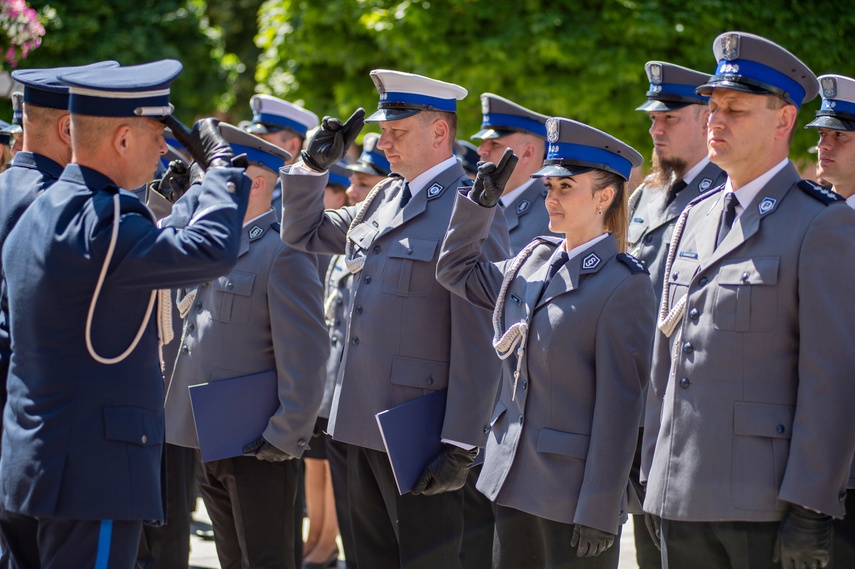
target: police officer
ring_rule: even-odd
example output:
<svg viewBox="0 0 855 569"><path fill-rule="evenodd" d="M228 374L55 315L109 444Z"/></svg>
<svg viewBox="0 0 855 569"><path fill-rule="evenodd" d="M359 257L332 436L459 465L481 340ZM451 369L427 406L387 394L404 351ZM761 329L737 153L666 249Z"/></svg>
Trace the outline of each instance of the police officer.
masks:
<svg viewBox="0 0 855 569"><path fill-rule="evenodd" d="M22 150L16 154L9 169L0 174L0 248L4 244L9 234L27 207L46 189L58 179L64 167L71 159L70 117L68 111L68 87L57 78L59 74L88 68L115 67L119 64L111 61L93 64L89 66L46 69L14 70L13 78L24 85L21 121L25 122L29 134L23 142ZM0 388L0 409L6 400L5 383ZM6 378L8 359L0 368L0 377ZM0 322L0 334L8 339L8 330ZM0 272L3 263L0 259Z"/></svg>
<svg viewBox="0 0 855 569"><path fill-rule="evenodd" d="M233 153L215 130L213 119L198 122L189 138L197 159L208 169L199 201L198 218L185 230L159 230L140 200L121 188L135 188L151 179L165 145L159 118L171 112L169 84L180 72L182 64L171 59L140 65L61 74L59 78L69 86L73 158L56 183L27 209L10 235L3 253L5 271L3 317L12 326L12 344L1 345L0 357L11 357L0 467L0 484L3 488L0 527L13 567L132 567L136 556L143 520L162 521L163 384L157 355L158 340L151 314L157 289L202 282L228 271L237 258L240 227L250 187L241 167L232 166Z"/></svg>
<svg viewBox="0 0 855 569"><path fill-rule="evenodd" d="M494 412L478 489L496 503L496 528L493 567L497 569L617 568L618 563L620 526L626 519L627 480L636 444L638 422L643 404L643 389L648 377L655 310L650 279L641 262L625 254L627 217L624 189L632 168L641 164L643 158L632 148L601 131L569 119L552 118L547 121L549 148L543 167L533 174L545 179L550 230L565 237L537 237L513 259L496 263L478 262L478 244L492 218L512 161L510 149L496 166L484 163L469 195L459 194L437 268L438 281L470 302L487 309L494 307L494 345L503 363L501 390Z"/></svg>
<svg viewBox="0 0 855 569"><path fill-rule="evenodd" d="M833 184L833 190L844 198L849 206L855 208L855 143L855 80L841 75L823 75L818 78L822 104L814 120L804 128L816 128L819 134L817 170L818 177ZM847 515L841 520L834 519L833 568L855 567L855 459L850 471L845 504Z"/></svg>
<svg viewBox="0 0 855 569"><path fill-rule="evenodd" d="M653 284L657 309L660 300L665 259L676 219L687 203L702 193L725 182L725 173L708 159L706 145L706 122L709 115L707 98L695 93L694 89L706 81L709 75L662 61L652 61L645 64L645 69L650 85L646 95L648 100L636 109L647 113L651 122L649 132L653 141L652 171L629 198L629 251L648 267ZM635 539L637 560L641 569L653 569L661 566L659 550L651 543L641 515L641 503L644 497L644 489L639 480L643 433L641 429L631 479L637 493L638 501L631 495L631 510L634 514ZM652 404L650 411L650 420L658 420L659 410ZM642 428L647 414L642 413Z"/></svg>
<svg viewBox="0 0 855 569"><path fill-rule="evenodd" d="M360 567L460 567L459 553L462 527L462 492L467 470L485 439L485 429L499 372L497 366L485 365L489 338L489 314L456 299L434 281L440 242L448 222L457 188L471 183L452 153L456 124L456 101L466 96L465 88L426 77L389 70L374 70L370 74L381 96L378 110L367 120L379 122L382 132L379 145L396 174L377 185L360 207L322 212L321 193L329 166L340 159L361 128L362 109L344 123L328 118L302 154L302 160L283 173L283 240L311 251L346 253L348 267L355 275L344 356L332 405L330 431L334 438L349 443L348 481L357 560ZM411 494L399 496L374 414L445 387L448 393L442 437L446 444ZM485 236L485 258L501 259L508 255L507 230L501 217Z"/></svg>
<svg viewBox="0 0 855 569"><path fill-rule="evenodd" d="M482 160L497 163L507 148L511 148L519 160L505 189L505 193L499 203L507 220L513 254L519 253L535 236L551 234L548 228L549 219L544 202L546 192L542 180L531 176L542 166L546 149L546 117L492 93L483 93L481 97L483 115L481 129L470 138L482 140L477 150Z"/></svg>
<svg viewBox="0 0 855 569"><path fill-rule="evenodd" d="M832 517L842 517L855 441L851 415L855 386L850 379L855 360L849 341L855 306L842 302L855 278L855 214L835 193L802 179L787 158L800 104L816 97L817 80L805 65L785 49L761 37L743 32L727 32L714 39L716 72L697 92L710 96L709 157L729 175L724 186L693 199L676 224L666 265L662 307L654 347L651 390L662 406L661 422L645 424L645 439L657 437L648 477L644 510L659 517L663 565L669 567L826 567L831 549Z"/></svg>
<svg viewBox="0 0 855 569"><path fill-rule="evenodd" d="M292 249L279 240L279 224L270 204L279 169L290 156L283 150L231 125L219 124L220 130L236 155L245 154L249 162L246 174L252 181L249 204L245 214L237 265L228 273L199 286L187 304L180 350L166 393L166 439L170 444L199 448L188 389L192 385L275 370L278 381L279 407L248 455L203 463L199 483L205 505L212 521L218 556L223 567L294 567L294 544L293 512L299 469L292 459L303 454L314 425L323 389L322 377L329 351L322 315L322 294L313 256ZM164 225L171 225L170 218L164 218Z"/></svg>

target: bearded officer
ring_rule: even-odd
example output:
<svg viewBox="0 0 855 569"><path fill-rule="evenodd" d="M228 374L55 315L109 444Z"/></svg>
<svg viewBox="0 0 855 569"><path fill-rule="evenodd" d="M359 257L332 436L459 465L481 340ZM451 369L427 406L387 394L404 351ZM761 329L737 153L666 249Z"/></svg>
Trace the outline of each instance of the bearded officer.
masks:
<svg viewBox="0 0 855 569"><path fill-rule="evenodd" d="M855 385L852 379L855 357L848 343L855 306L841 302L855 278L855 213L833 192L801 179L787 156L800 105L815 98L818 86L812 72L789 51L759 36L739 32L721 34L712 45L718 69L697 92L710 96L708 147L710 159L728 173L725 185L690 202L676 225L666 266L662 305L653 354L652 393L662 405L661 421L652 429L647 421L644 437L657 437L648 479L644 510L661 518L662 566L704 568L826 567L830 556L833 517L842 518L855 437L851 419Z"/></svg>
<svg viewBox="0 0 855 569"><path fill-rule="evenodd" d="M457 188L471 184L452 152L456 127L456 101L467 96L464 88L420 75L378 69L370 73L381 96L379 108L368 120L379 122L382 132L379 144L396 175L378 184L359 208L322 211L321 194L328 168L342 157L362 126L361 108L345 123L327 118L295 166L283 174L283 239L294 246L317 252L346 253L350 270L355 273L345 352L332 406L330 430L334 438L349 443L348 479L357 561L360 567L458 567L462 528L462 487L478 446L485 444L487 425L499 375L499 366L487 365L491 336L488 312L470 307L440 286L434 278L439 247L449 220ZM446 387L448 394L442 435L446 448L433 460L412 493L399 496L374 414ZM500 259L509 256L506 226L501 216L485 237L485 259Z"/></svg>

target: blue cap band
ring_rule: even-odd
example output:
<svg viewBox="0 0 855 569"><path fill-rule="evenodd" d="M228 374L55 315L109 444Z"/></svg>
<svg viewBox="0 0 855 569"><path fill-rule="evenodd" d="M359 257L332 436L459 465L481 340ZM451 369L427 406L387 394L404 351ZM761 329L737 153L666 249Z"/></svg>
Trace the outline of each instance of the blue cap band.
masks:
<svg viewBox="0 0 855 569"><path fill-rule="evenodd" d="M387 172L391 172L391 166L385 156L378 153L363 151L357 162L361 162L373 165Z"/></svg>
<svg viewBox="0 0 855 569"><path fill-rule="evenodd" d="M63 110L68 110L69 104L69 96L67 92L61 92L49 91L24 85L23 94L23 102L42 107Z"/></svg>
<svg viewBox="0 0 855 569"><path fill-rule="evenodd" d="M723 78L733 77L734 82L739 83L741 77L755 80L778 89L789 95L790 100L799 108L806 94L805 89L797 82L769 66L754 61L738 59L732 61L724 60L720 61L714 77L709 81L719 80ZM773 94L782 95L773 92Z"/></svg>
<svg viewBox="0 0 855 569"><path fill-rule="evenodd" d="M697 94L695 90L697 86L681 84L669 83L655 84L651 83L649 87L649 92L654 92L658 94L678 96L684 98L701 101L705 103L708 102L709 98Z"/></svg>
<svg viewBox="0 0 855 569"><path fill-rule="evenodd" d="M556 160L579 161L595 167L599 165L606 165L629 180L632 167L632 163L627 159L623 157L602 149L578 144L557 142L553 142L548 145L546 160Z"/></svg>
<svg viewBox="0 0 855 569"><path fill-rule="evenodd" d="M833 112L846 113L851 115L855 115L855 103L841 100L829 99L823 99L820 111L829 111Z"/></svg>
<svg viewBox="0 0 855 569"><path fill-rule="evenodd" d="M236 144L230 144L236 155L246 154L248 160L252 162L260 163L260 164L276 173L284 166L284 160L280 157L264 152L252 147Z"/></svg>
<svg viewBox="0 0 855 569"><path fill-rule="evenodd" d="M387 92L381 98L379 108L385 108L389 106L397 107L395 106L411 105L415 108L422 108L429 107L434 110L448 112L457 112L456 99L445 99L416 94L393 92Z"/></svg>
<svg viewBox="0 0 855 569"><path fill-rule="evenodd" d="M516 130L524 130L541 137L545 139L547 135L545 124L533 119L514 115L493 113L483 115L481 129L492 129L501 130L509 128Z"/></svg>
<svg viewBox="0 0 855 569"><path fill-rule="evenodd" d="M346 176L335 173L333 171L329 171L328 184L338 184L347 187L350 185L350 179Z"/></svg>
<svg viewBox="0 0 855 569"><path fill-rule="evenodd" d="M168 94L145 98L117 98L85 95L74 93L70 99L69 110L73 114L107 117L131 117L136 116L135 109L145 107L170 107Z"/></svg>
<svg viewBox="0 0 855 569"><path fill-rule="evenodd" d="M264 123L273 124L287 128L297 133L301 136L305 138L308 131L308 128L304 125L294 120L289 119L279 115L264 113L256 113L253 117L253 123Z"/></svg>

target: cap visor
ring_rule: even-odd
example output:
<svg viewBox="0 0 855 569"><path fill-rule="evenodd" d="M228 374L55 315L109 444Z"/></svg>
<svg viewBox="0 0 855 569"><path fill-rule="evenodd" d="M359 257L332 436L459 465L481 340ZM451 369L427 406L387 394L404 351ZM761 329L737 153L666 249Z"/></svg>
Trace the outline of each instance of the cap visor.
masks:
<svg viewBox="0 0 855 569"><path fill-rule="evenodd" d="M382 172L371 165L364 163L358 162L345 166L348 170L375 176L382 176L386 177L387 173Z"/></svg>
<svg viewBox="0 0 855 569"><path fill-rule="evenodd" d="M470 137L470 139L497 139L511 134L516 131L506 131L489 128L487 129L483 129L478 132Z"/></svg>
<svg viewBox="0 0 855 569"><path fill-rule="evenodd" d="M260 123L251 123L243 129L250 134L264 134L275 133L284 129L267 125Z"/></svg>
<svg viewBox="0 0 855 569"><path fill-rule="evenodd" d="M833 130L846 131L855 131L855 122L842 119L832 116L821 116L816 118L805 126L804 128L825 128Z"/></svg>
<svg viewBox="0 0 855 569"><path fill-rule="evenodd" d="M655 100L651 99L646 102L635 109L638 111L661 112L677 110L693 103L671 101Z"/></svg>
<svg viewBox="0 0 855 569"><path fill-rule="evenodd" d="M533 178L556 177L570 177L588 172L593 170L595 168L579 166L573 166L558 164L551 164L543 167L539 170L530 176Z"/></svg>
<svg viewBox="0 0 855 569"><path fill-rule="evenodd" d="M392 121L407 118L420 112L420 109L394 109L386 108L384 109L379 109L367 118L366 118L364 122L368 123Z"/></svg>
<svg viewBox="0 0 855 569"><path fill-rule="evenodd" d="M709 96L713 89L718 88L722 88L751 94L764 95L772 95L773 93L767 90L754 86L728 80L722 80L718 81L713 81L696 88L696 93L702 96Z"/></svg>

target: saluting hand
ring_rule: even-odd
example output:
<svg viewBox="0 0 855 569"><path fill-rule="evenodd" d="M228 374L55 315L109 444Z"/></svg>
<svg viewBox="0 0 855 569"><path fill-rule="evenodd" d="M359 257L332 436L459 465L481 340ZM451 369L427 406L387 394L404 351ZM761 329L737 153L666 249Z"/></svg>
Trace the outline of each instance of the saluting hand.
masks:
<svg viewBox="0 0 855 569"><path fill-rule="evenodd" d="M364 124L365 110L359 107L343 125L338 118L330 117L324 117L320 127L313 135L309 141L305 150L301 151L301 159L307 166L316 171L321 172L328 170L331 166L342 159L362 129Z"/></svg>
<svg viewBox="0 0 855 569"><path fill-rule="evenodd" d="M471 200L485 207L494 207L504 192L505 187L518 161L517 157L510 148L506 148L505 152L497 165L490 162L479 162L477 175L473 186L468 195Z"/></svg>

